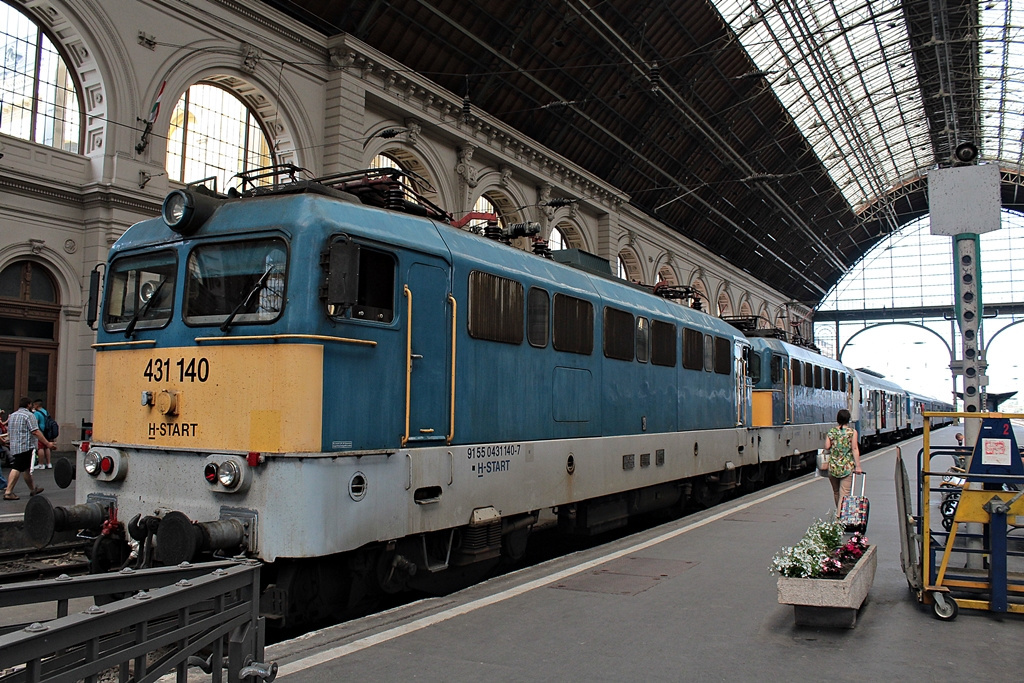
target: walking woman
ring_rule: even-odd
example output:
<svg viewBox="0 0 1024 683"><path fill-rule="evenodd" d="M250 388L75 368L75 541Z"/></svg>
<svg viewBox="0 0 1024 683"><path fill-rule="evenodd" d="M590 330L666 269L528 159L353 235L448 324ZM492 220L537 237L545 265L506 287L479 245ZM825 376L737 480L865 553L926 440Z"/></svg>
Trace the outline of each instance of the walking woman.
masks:
<svg viewBox="0 0 1024 683"><path fill-rule="evenodd" d="M830 429L825 439L825 448L830 451L829 462L829 479L833 489L835 502L837 509L842 496L849 495L851 491L853 474L862 474L858 442L859 438L857 431L849 426L851 416L849 411L841 408L836 415L837 426Z"/></svg>

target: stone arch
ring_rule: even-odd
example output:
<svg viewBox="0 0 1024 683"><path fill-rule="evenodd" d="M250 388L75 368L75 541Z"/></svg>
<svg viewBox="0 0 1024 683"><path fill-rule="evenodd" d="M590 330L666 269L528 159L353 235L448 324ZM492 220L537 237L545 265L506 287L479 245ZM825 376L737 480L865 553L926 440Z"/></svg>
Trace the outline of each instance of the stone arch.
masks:
<svg viewBox="0 0 1024 683"><path fill-rule="evenodd" d="M788 333L786 322L786 315L785 311L783 307L777 308L774 320L774 327L778 329Z"/></svg>
<svg viewBox="0 0 1024 683"><path fill-rule="evenodd" d="M417 183L417 190L426 198L444 208L443 198L439 186L437 169L442 167L436 161L428 160L422 149L418 147L414 148L406 143L400 143L395 140L387 140L373 137L364 148L363 159L363 168L368 167L371 160L382 154L392 157L405 169L423 178L427 184Z"/></svg>
<svg viewBox="0 0 1024 683"><path fill-rule="evenodd" d="M770 329L773 325L767 305L763 305L759 308L757 325L758 329Z"/></svg>
<svg viewBox="0 0 1024 683"><path fill-rule="evenodd" d="M169 67L160 111L153 129L161 134L151 137L148 153L152 162L165 167L167 150L166 137L175 105L191 85L205 82L219 86L234 94L254 113L265 131L273 154L277 163L291 163L297 166L317 168L315 156L321 145L312 137L312 124L301 108L301 99L288 82L287 78L279 79L278 74L262 61L257 62L252 73L243 73L224 65L222 56L216 51L198 50ZM154 102L161 87L161 82L152 82L146 95Z"/></svg>
<svg viewBox="0 0 1024 683"><path fill-rule="evenodd" d="M699 269L693 273L689 286L699 294L700 309L710 313L711 310L711 300L708 291L707 285L704 281Z"/></svg>
<svg viewBox="0 0 1024 683"><path fill-rule="evenodd" d="M679 284L679 279L673 267L668 263L664 263L657 269L657 277L658 281L674 286Z"/></svg>
<svg viewBox="0 0 1024 683"><path fill-rule="evenodd" d="M54 280L58 290L58 300L66 317L77 317L81 312L83 304L82 295L82 287L79 281L79 277L74 268L62 254L39 241L31 241L27 243L13 244L0 248L0 271L16 261L26 260L34 262L46 268Z"/></svg>
<svg viewBox="0 0 1024 683"><path fill-rule="evenodd" d="M576 222L568 218L564 218L553 223L551 230L548 235L548 240L555 229L559 230L565 238L566 243L562 247L568 249L572 248L587 251L587 245L584 232L580 228Z"/></svg>
<svg viewBox="0 0 1024 683"><path fill-rule="evenodd" d="M625 270L626 277L631 281L640 283L644 283L644 276L641 257L633 246L623 246L619 251L617 255L619 260Z"/></svg>
<svg viewBox="0 0 1024 683"><path fill-rule="evenodd" d="M738 314L743 317L753 317L753 310L747 297L744 295L741 299L738 311Z"/></svg>
<svg viewBox="0 0 1024 683"><path fill-rule="evenodd" d="M725 317L734 315L733 310L733 306L731 297L728 292L727 286L724 285L719 291L716 301L716 313L718 317Z"/></svg>

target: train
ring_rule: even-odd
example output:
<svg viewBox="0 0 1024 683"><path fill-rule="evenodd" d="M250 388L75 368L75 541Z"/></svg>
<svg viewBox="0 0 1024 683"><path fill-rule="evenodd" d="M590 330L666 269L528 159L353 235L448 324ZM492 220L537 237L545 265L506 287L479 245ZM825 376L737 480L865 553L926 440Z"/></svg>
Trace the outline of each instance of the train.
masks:
<svg viewBox="0 0 1024 683"><path fill-rule="evenodd" d="M287 626L335 617L392 592L436 590L523 557L531 534L545 520L568 536L593 535L623 526L636 514L713 505L729 492L781 481L812 462L840 408L850 409L866 446L921 429L921 410L953 408L913 394L877 376L847 367L781 335L701 312L695 292L685 287L646 287L614 277L607 261L579 250L551 251L533 223L502 225L494 215L454 217L422 196L402 170L375 169L306 180L275 166L225 194L192 185L168 193L160 216L131 226L112 246L104 273L93 278L88 319L97 326L93 427L64 483L76 478L76 505L57 507L35 496L25 511L26 534L40 547L58 530L78 529L96 538L89 553L93 572L195 561L217 556L246 556L263 562L260 610L274 625Z"/></svg>

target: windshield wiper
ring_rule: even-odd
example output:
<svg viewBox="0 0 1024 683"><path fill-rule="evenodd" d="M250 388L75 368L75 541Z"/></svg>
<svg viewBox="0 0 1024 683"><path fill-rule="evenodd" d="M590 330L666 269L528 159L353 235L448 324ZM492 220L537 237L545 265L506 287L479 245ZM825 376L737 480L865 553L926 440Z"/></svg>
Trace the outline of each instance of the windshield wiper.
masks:
<svg viewBox="0 0 1024 683"><path fill-rule="evenodd" d="M248 305L252 298L265 287L267 280L274 269L273 266L268 266L267 269L243 300L233 309L225 320L219 327L222 332L228 332L234 319L239 312Z"/></svg>
<svg viewBox="0 0 1024 683"><path fill-rule="evenodd" d="M156 299L163 286L170 280L162 278L150 296L140 308L135 313L129 322L125 329L124 334L126 338L130 338L133 334L137 323L141 317L145 314Z"/></svg>

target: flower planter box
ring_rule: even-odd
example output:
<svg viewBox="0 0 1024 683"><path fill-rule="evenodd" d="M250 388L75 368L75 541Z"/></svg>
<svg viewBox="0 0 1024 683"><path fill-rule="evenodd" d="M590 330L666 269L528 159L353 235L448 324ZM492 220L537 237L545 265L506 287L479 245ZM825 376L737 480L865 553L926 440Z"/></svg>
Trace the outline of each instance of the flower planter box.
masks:
<svg viewBox="0 0 1024 683"><path fill-rule="evenodd" d="M872 544L843 579L806 578L792 578L780 576L778 580L778 601L782 604L792 604L797 625L819 627L853 628L856 624L857 612L866 598L873 582L877 564L876 547Z"/></svg>

